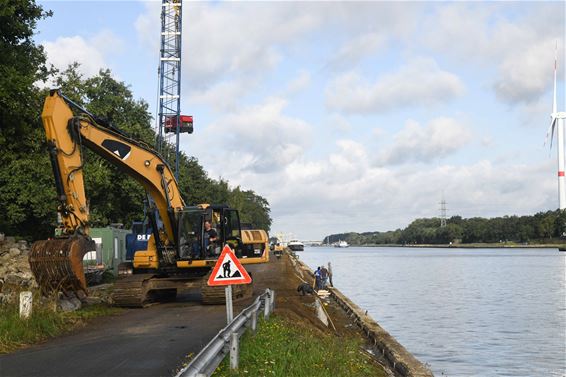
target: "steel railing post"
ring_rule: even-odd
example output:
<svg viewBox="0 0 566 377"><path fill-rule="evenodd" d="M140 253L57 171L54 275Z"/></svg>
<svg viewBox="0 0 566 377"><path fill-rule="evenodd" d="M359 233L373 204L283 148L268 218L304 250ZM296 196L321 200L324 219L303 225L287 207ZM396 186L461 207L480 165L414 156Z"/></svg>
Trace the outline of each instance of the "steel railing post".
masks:
<svg viewBox="0 0 566 377"><path fill-rule="evenodd" d="M254 310L251 315L251 330L253 334L255 334L257 330L257 311Z"/></svg>
<svg viewBox="0 0 566 377"><path fill-rule="evenodd" d="M270 290L271 298L271 311L272 313L274 309L275 299L275 292L274 290Z"/></svg>
<svg viewBox="0 0 566 377"><path fill-rule="evenodd" d="M266 319L266 321L269 317L270 311L269 295L267 293L264 297L264 319Z"/></svg>
<svg viewBox="0 0 566 377"><path fill-rule="evenodd" d="M239 339L238 334L237 332L233 332L231 333L230 344L230 369L235 370L233 369L238 369L239 359L239 343L238 345Z"/></svg>
<svg viewBox="0 0 566 377"><path fill-rule="evenodd" d="M212 375L228 351L230 355L230 369L237 369L239 366L239 336L244 333L247 327L251 327L253 333L257 332L258 320L259 312L263 303L264 307L264 315L265 319L269 319L270 314L274 307L275 296L273 290L267 289L264 293L256 298L253 304L243 310L226 325L193 359L189 364L178 372L176 377L199 377Z"/></svg>

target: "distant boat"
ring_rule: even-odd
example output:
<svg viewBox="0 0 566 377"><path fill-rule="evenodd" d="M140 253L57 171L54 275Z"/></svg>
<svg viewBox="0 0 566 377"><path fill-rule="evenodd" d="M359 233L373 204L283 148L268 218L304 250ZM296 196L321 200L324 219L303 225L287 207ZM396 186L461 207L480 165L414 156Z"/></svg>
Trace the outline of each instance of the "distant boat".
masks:
<svg viewBox="0 0 566 377"><path fill-rule="evenodd" d="M292 240L287 243L287 247L293 251L304 251L304 244L298 240Z"/></svg>
<svg viewBox="0 0 566 377"><path fill-rule="evenodd" d="M338 242L334 244L334 247L342 248L346 248L350 246L349 245L346 241L342 240L339 240Z"/></svg>

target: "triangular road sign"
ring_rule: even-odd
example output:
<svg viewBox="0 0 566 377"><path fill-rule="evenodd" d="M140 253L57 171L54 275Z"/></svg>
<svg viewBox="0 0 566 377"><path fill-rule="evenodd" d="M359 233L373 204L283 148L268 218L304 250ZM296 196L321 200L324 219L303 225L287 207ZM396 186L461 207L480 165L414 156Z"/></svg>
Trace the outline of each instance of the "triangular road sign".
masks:
<svg viewBox="0 0 566 377"><path fill-rule="evenodd" d="M217 286L239 284L247 284L251 283L251 278L231 249L228 245L225 245L208 280L208 286Z"/></svg>

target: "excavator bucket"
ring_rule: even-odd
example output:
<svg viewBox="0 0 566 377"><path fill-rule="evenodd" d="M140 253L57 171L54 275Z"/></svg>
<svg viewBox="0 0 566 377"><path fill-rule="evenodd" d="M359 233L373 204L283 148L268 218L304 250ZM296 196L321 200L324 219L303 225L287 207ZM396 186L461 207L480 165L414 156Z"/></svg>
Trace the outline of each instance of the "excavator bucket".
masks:
<svg viewBox="0 0 566 377"><path fill-rule="evenodd" d="M83 257L89 251L95 250L95 243L90 239L83 236L75 236L73 237L38 241L33 244L29 256L30 267L41 290L45 295L52 292L60 291L67 293L73 292L77 293L81 291L85 294L87 293L86 281L83 266Z"/></svg>

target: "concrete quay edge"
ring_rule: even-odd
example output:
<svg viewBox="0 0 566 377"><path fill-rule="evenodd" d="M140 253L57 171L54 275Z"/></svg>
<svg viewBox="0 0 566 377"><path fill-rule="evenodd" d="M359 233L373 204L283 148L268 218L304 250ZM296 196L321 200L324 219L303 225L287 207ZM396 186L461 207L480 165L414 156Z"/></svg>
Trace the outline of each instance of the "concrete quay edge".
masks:
<svg viewBox="0 0 566 377"><path fill-rule="evenodd" d="M364 333L377 352L381 353L390 365L387 365L399 375L405 377L434 377L432 371L423 363L417 359L408 351L393 337L385 330L370 316L335 287L328 288L332 297L353 320ZM291 255L290 259L298 274L306 281L310 283L314 280L314 275L310 267L300 260L295 258Z"/></svg>

